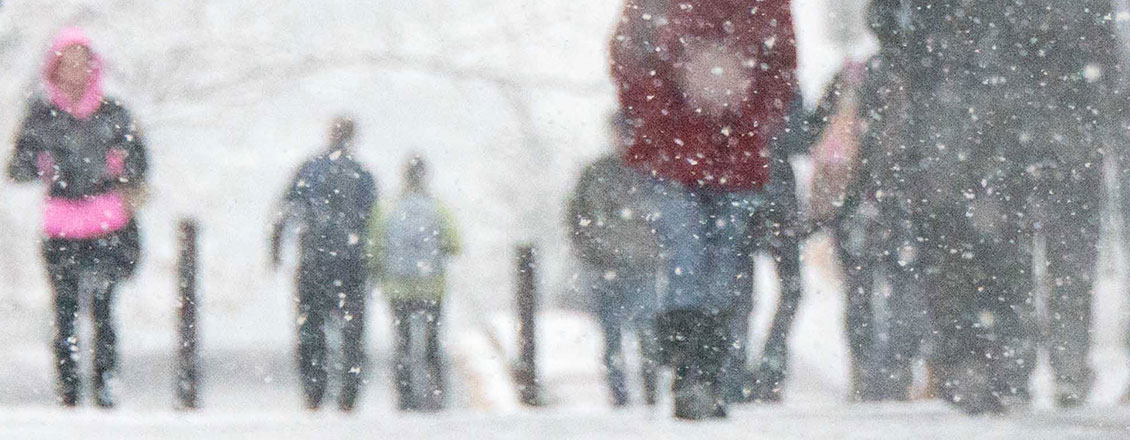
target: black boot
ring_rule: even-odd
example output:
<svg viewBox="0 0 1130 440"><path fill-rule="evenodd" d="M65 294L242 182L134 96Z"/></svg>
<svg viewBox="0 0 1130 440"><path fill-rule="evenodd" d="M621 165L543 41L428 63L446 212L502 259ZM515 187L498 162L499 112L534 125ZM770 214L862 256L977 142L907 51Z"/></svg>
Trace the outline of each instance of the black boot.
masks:
<svg viewBox="0 0 1130 440"><path fill-rule="evenodd" d="M722 317L694 310L677 310L660 315L657 323L661 341L662 358L673 367L675 375L673 386L676 419L697 420L726 417L726 409L719 380L728 350L728 322Z"/></svg>
<svg viewBox="0 0 1130 440"><path fill-rule="evenodd" d="M769 341L764 348L762 358L757 370L754 375L750 398L753 402L770 403L778 403L782 401L782 390L786 375L788 359L788 351L784 341Z"/></svg>
<svg viewBox="0 0 1130 440"><path fill-rule="evenodd" d="M113 397L112 387L113 380L112 373L106 371L95 375L93 382L95 398L95 403L99 408L110 409L114 407L115 403Z"/></svg>
<svg viewBox="0 0 1130 440"><path fill-rule="evenodd" d="M990 377L983 363L973 362L967 362L954 366L949 366L942 368L941 375L940 394L943 399L952 405L970 415L997 414L1003 414L1006 409L999 396L993 392Z"/></svg>
<svg viewBox="0 0 1130 440"><path fill-rule="evenodd" d="M644 401L645 405L650 406L656 405L658 401L658 379L657 374L653 369L643 371Z"/></svg>
<svg viewBox="0 0 1130 440"><path fill-rule="evenodd" d="M342 384L341 394L339 395L338 406L340 411L348 413L354 409L361 382L357 375L353 373L347 372Z"/></svg>

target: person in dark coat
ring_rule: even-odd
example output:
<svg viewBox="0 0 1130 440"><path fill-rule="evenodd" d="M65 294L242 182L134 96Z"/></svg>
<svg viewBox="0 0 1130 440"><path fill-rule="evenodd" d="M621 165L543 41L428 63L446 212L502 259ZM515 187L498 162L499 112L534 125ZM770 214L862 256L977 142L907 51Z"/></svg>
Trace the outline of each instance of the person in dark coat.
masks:
<svg viewBox="0 0 1130 440"><path fill-rule="evenodd" d="M112 312L116 287L133 274L140 252L140 240L134 209L145 183L147 167L146 149L132 115L117 101L102 94L102 60L92 49L91 40L78 28L67 28L54 38L43 72L44 94L32 98L16 137L15 152L9 164L9 177L19 182L41 181L48 188L44 214L43 254L55 295L54 348L58 381L58 397L63 406L72 407L78 404L81 387L77 362L80 354L76 324L81 301L91 301L94 323L93 389L96 406L107 408L114 406L112 385L117 363L116 330Z"/></svg>
<svg viewBox="0 0 1130 440"><path fill-rule="evenodd" d="M622 112L617 112L610 120L615 151L586 166L569 200L566 218L574 253L582 263L581 278L585 288L593 296L604 337L605 347L603 359L614 406L626 406L629 401L624 364L622 333L625 326L633 326L641 346L641 367L645 404L654 405L657 400L657 367L658 341L655 334L654 316L658 304L657 273L660 261L660 248L651 222L659 216L657 195L653 190L655 186L646 175L625 165L621 155L631 139L631 123Z"/></svg>
<svg viewBox="0 0 1130 440"><path fill-rule="evenodd" d="M634 122L633 139L624 156L625 162L658 179L666 188L656 229L667 258L665 271L670 284L660 306L657 326L665 361L675 368L674 395L676 417L693 420L726 415L722 380L733 341L732 312L740 297L752 295L750 262L756 244L751 230L754 213L766 203L763 188L770 179L769 141L783 128L785 117L794 97L796 56L790 5L788 0L697 1L627 0L611 44L612 73L623 109Z"/></svg>
<svg viewBox="0 0 1130 440"><path fill-rule="evenodd" d="M1015 7L1011 1L955 2L874 0L886 22L901 24L906 43L905 64L910 103L912 142L906 149L919 165L909 170L918 246L914 248L933 324L932 357L943 397L969 413L1000 412L1028 402L1028 379L1035 360L1036 331L1029 313L1035 288L1032 272L1032 239L1039 228L1048 239L1049 268L1055 281L1050 293L1056 349L1058 401L1066 406L1083 399L1089 381L1086 363L1088 312L1097 234L1102 133L1111 127L1108 94L1114 69L1107 52L1113 47L1108 2L1040 2Z"/></svg>
<svg viewBox="0 0 1130 440"><path fill-rule="evenodd" d="M371 212L378 195L373 176L353 158L354 122L345 118L338 118L332 124L328 149L302 164L284 196L278 219L273 226L271 238L271 262L278 268L283 237L289 223L299 226L300 263L297 276L298 332L298 363L307 407L312 410L320 409L327 384L325 326L334 314L340 315L342 323L342 349L344 353L344 375L338 404L341 410L348 412L354 408L364 373L365 359L363 340L366 287L369 272L367 239Z"/></svg>

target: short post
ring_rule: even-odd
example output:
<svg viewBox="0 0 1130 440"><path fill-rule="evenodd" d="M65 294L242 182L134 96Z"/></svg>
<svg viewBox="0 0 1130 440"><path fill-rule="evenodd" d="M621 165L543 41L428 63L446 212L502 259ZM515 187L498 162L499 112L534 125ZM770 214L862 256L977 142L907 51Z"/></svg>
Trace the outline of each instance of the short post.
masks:
<svg viewBox="0 0 1130 440"><path fill-rule="evenodd" d="M535 274L536 264L534 248L530 245L524 244L517 247L517 302L519 318L519 359L513 373L519 390L519 398L524 405L533 406L541 405L540 387L538 383L536 363L536 318L538 299Z"/></svg>
<svg viewBox="0 0 1130 440"><path fill-rule="evenodd" d="M195 409L198 405L198 351L197 302L197 225L194 219L182 219L179 225L179 233L180 251L178 261L178 309L178 327L179 343L177 353L177 376L176 382L178 405L179 409Z"/></svg>

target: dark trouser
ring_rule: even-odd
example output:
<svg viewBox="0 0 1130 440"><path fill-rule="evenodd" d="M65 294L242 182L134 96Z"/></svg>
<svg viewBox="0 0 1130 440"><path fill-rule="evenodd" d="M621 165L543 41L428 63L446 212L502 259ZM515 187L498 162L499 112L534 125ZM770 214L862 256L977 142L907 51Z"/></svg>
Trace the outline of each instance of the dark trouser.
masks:
<svg viewBox="0 0 1130 440"><path fill-rule="evenodd" d="M758 248L768 250L775 263L780 289L780 296L756 371L751 378L747 364L750 314L753 310L754 276L747 277L740 286L741 295L733 318L735 339L730 362L730 384L727 397L732 401L741 400L779 401L788 366L788 340L802 294L801 259L801 227L794 172L786 154L781 155L771 166L771 182L765 190L769 203L754 215L753 237L759 243ZM749 275L756 275L756 270L751 266Z"/></svg>
<svg viewBox="0 0 1130 440"><path fill-rule="evenodd" d="M1009 232L998 235L985 235L965 221L964 209L937 212L930 220L923 220L923 270L920 275L927 305L931 314L933 337L932 364L938 371L943 397L971 412L1000 411L1002 399L1014 397L1027 400L1028 370L1035 360L1031 336L1022 320L1021 311L1031 297L1034 285L1030 255L1025 247L1027 243L1022 227L1015 224L1001 225L999 230ZM1023 211L1007 210L1018 214Z"/></svg>
<svg viewBox="0 0 1130 440"><path fill-rule="evenodd" d="M127 227L102 238L83 240L74 240L53 238L45 240L43 250L49 276L55 292L55 335L53 344L57 368L59 398L64 405L71 406L77 403L80 386L77 363L79 356L77 322L81 302L89 293L94 324L94 346L93 367L95 392L99 406L112 405L106 384L114 372L117 363L115 327L112 312L114 289L119 282L132 274L139 254L139 236L136 224L130 223Z"/></svg>
<svg viewBox="0 0 1130 440"><path fill-rule="evenodd" d="M754 375L752 395L755 399L769 401L780 400L781 390L788 371L788 340L802 294L803 284L801 273L801 239L796 234L783 232L770 238L768 247L775 261L777 273L780 284L780 295L776 311L761 353L760 362ZM741 316L734 321L738 323L737 332L744 347L749 336L749 316L751 309L740 311ZM744 363L746 356L743 350L739 358Z"/></svg>
<svg viewBox="0 0 1130 440"><path fill-rule="evenodd" d="M847 302L845 321L852 361L853 400L907 400L912 380L912 361L918 354L926 333L928 317L912 270L915 266L913 256L904 251L908 248L905 242L897 239L899 228L860 211L836 224L833 231L836 254L844 271ZM884 285L889 289L886 295L880 293Z"/></svg>
<svg viewBox="0 0 1130 440"><path fill-rule="evenodd" d="M398 408L402 410L435 410L442 409L446 396L446 373L443 366L442 351L440 343L440 332L442 327L441 302L432 300L402 300L392 300L392 307L395 329L395 379L398 395ZM423 322L424 357L422 366L413 356L413 339L412 324L414 316L419 316ZM416 385L417 374L423 372L426 384L422 397Z"/></svg>
<svg viewBox="0 0 1130 440"><path fill-rule="evenodd" d="M641 353L641 372L644 385L645 402L653 405L656 401L657 385L658 341L655 329L654 315L658 300L656 289L656 271L606 270L588 268L586 276L597 304L597 310L605 342L603 359L607 372L607 379L614 405L627 404L628 399L622 338L624 325L634 327L640 343Z"/></svg>
<svg viewBox="0 0 1130 440"><path fill-rule="evenodd" d="M1084 175L1077 172L1086 169L1078 167L1074 176L1069 172L1051 172L1048 179L1053 188L1042 192L1037 206L1042 222L1045 241L1047 300L1046 304L1047 318L1046 344L1061 398L1078 401L1086 398L1093 378L1088 359L1090 344L1091 302L1096 270L1101 218L1101 176L1096 166Z"/></svg>
<svg viewBox="0 0 1130 440"><path fill-rule="evenodd" d="M327 385L326 354L326 323L335 312L341 314L342 327L343 374L339 405L344 410L353 409L363 377L365 359L364 348L365 276L364 265L357 261L312 262L304 260L298 278L299 299L298 304L298 361L307 407L313 409L320 408Z"/></svg>

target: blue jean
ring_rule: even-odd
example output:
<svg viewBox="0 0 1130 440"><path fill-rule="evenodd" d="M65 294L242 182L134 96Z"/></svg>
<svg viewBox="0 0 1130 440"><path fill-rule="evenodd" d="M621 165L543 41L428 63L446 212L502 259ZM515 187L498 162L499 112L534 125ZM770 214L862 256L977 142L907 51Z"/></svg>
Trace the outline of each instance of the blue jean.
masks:
<svg viewBox="0 0 1130 440"><path fill-rule="evenodd" d="M655 312L658 301L655 270L629 268L609 269L585 267L585 279L594 298L604 337L605 347L603 360L607 371L607 379L614 403L621 405L628 402L622 339L625 324L633 327L640 341L641 355L641 372L644 385L645 401L650 404L655 402L656 396L658 341L655 332Z"/></svg>
<svg viewBox="0 0 1130 440"><path fill-rule="evenodd" d="M753 235L754 213L764 204L764 197L760 191L726 192L708 189L687 189L668 183L663 185L660 216L654 223L661 246L666 256L667 291L660 305L660 312L676 310L698 310L712 315L727 314L735 307L744 307L751 299L753 284L751 257L756 250L756 241Z"/></svg>

